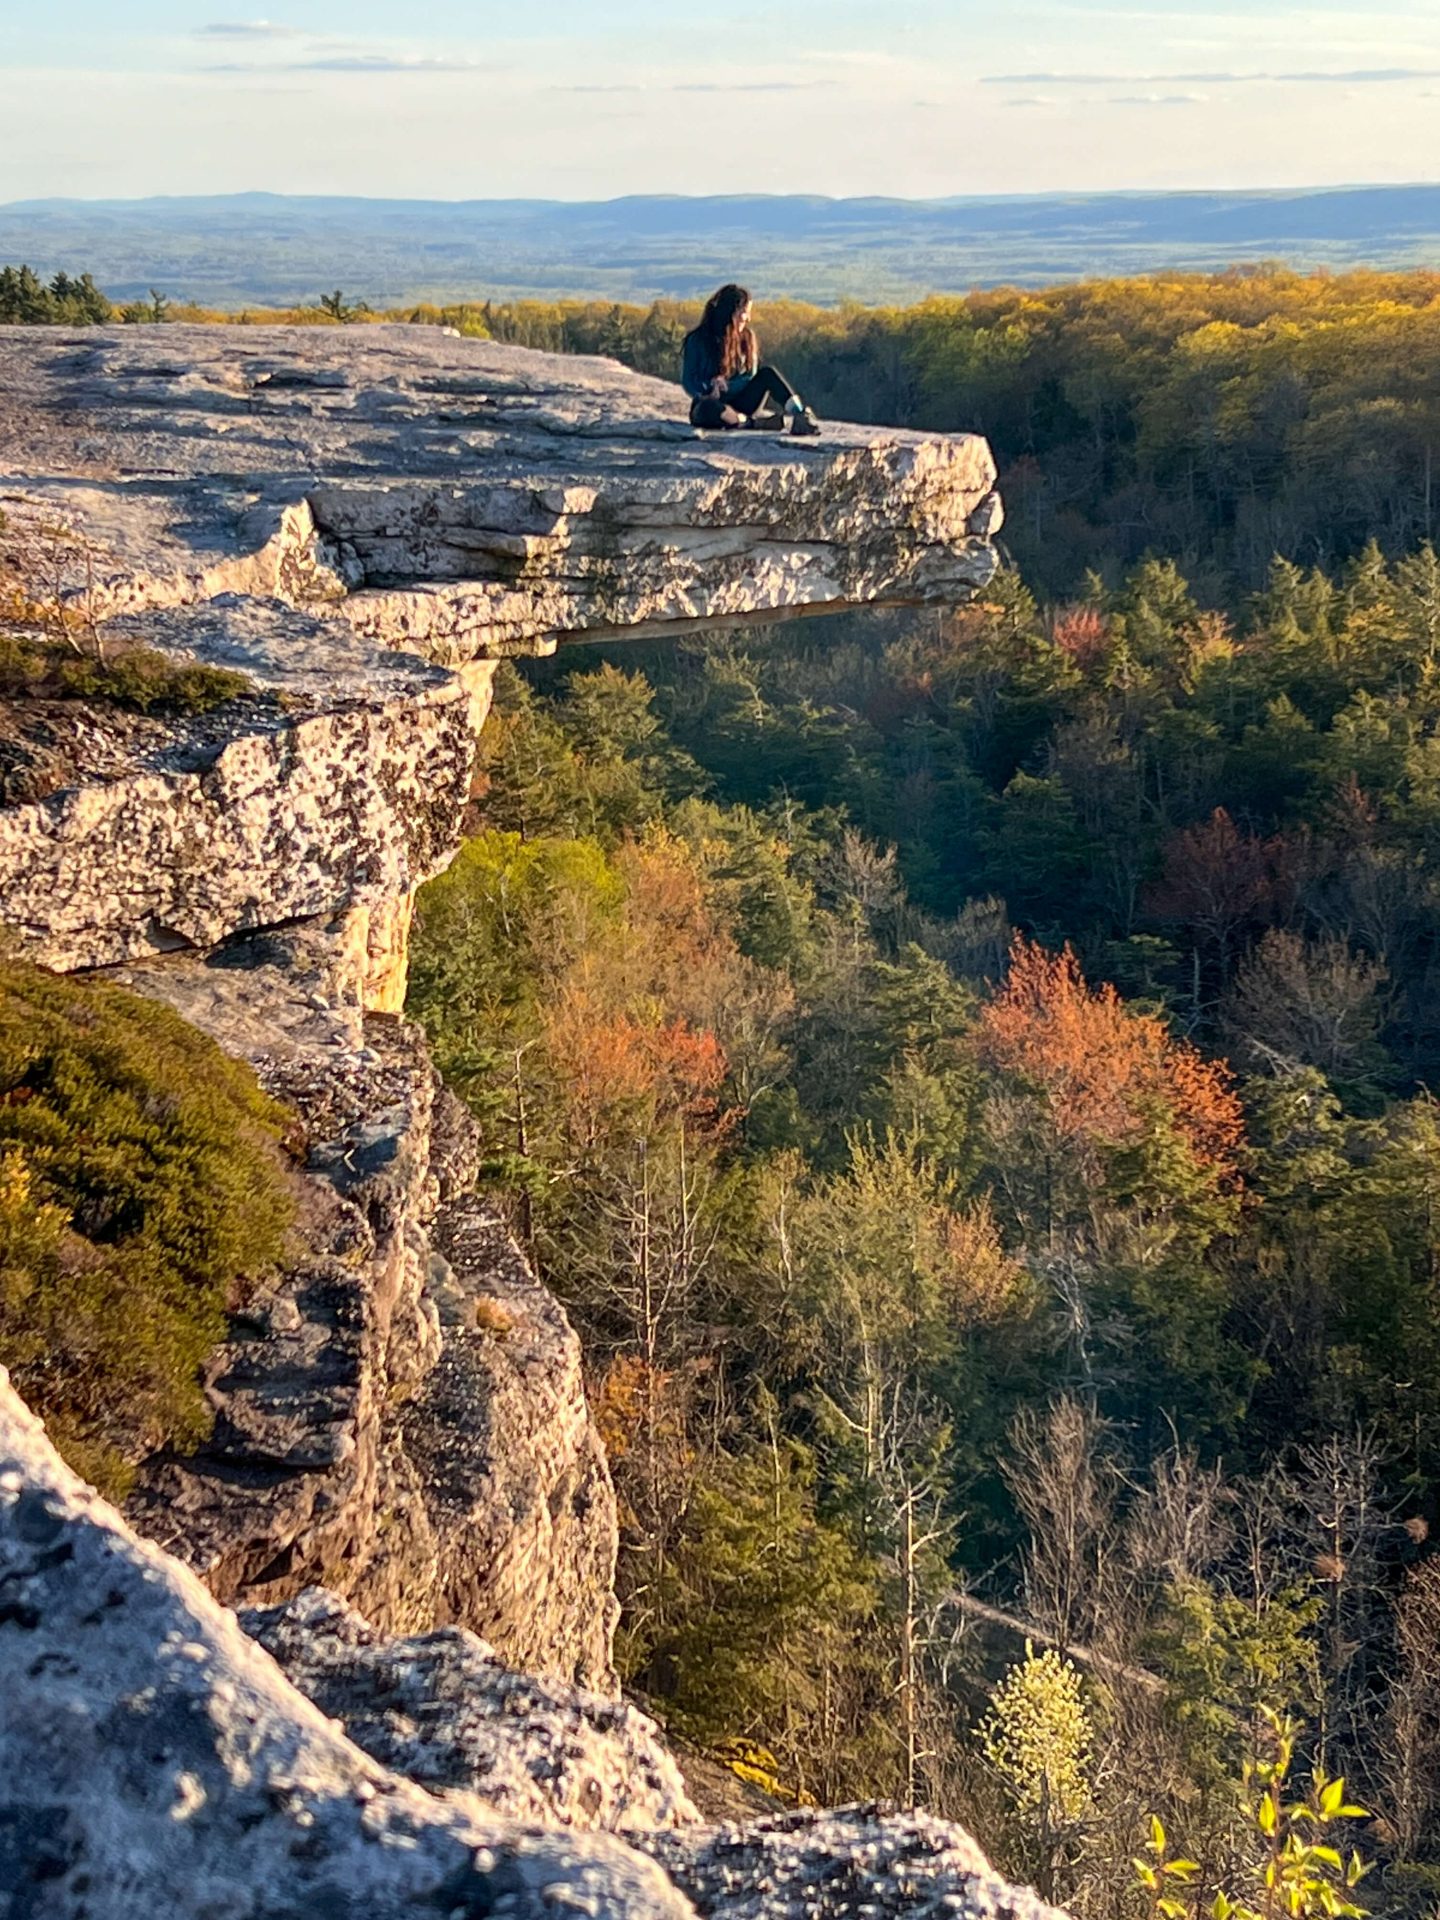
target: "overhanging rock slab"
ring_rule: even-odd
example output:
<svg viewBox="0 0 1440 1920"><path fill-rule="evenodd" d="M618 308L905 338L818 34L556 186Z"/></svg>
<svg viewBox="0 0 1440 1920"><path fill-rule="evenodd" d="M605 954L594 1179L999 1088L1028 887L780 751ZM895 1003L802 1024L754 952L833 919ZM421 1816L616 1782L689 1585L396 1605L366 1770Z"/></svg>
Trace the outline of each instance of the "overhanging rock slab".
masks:
<svg viewBox="0 0 1440 1920"><path fill-rule="evenodd" d="M110 964L296 918L360 911L403 936L404 901L452 852L495 659L573 641L787 617L859 605L956 604L992 578L1000 513L993 461L984 440L834 425L818 441L760 432L703 435L688 427L679 390L606 361L547 355L412 327L274 328L170 326L82 331L0 328L0 546L27 558L32 596L57 595L100 635L243 671L256 691L200 725L155 728L117 752L102 715L69 757L52 755L0 812L0 916L35 957L58 968ZM377 953L368 997L394 996L404 955Z"/></svg>

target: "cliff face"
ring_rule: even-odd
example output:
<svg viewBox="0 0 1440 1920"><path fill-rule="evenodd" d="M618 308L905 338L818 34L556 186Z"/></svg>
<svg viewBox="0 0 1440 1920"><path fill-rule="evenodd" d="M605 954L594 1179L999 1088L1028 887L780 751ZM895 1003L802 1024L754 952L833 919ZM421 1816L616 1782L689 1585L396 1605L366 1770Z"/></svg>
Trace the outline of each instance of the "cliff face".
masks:
<svg viewBox="0 0 1440 1920"><path fill-rule="evenodd" d="M11 760L43 737L0 811L0 918L24 953L57 968L111 966L209 1031L297 1110L308 1140L307 1197L295 1260L216 1356L209 1385L216 1431L200 1454L150 1463L129 1504L135 1521L193 1566L222 1600L271 1604L321 1582L392 1632L460 1622L526 1668L608 1686L616 1516L602 1450L586 1413L575 1335L491 1217L470 1196L475 1154L467 1119L438 1087L417 1035L398 1022L413 890L454 852L495 659L595 636L968 595L990 579L999 505L984 441L833 428L819 441L692 432L678 391L603 362L559 358L406 330L163 328L68 336L0 329L0 381L13 415L4 475L6 538L38 558L36 580L83 623L79 644L112 653L134 644L243 674L250 691L197 718L143 721L102 708L12 715Z"/></svg>
<svg viewBox="0 0 1440 1920"><path fill-rule="evenodd" d="M28 592L67 612L82 650L148 649L241 672L246 690L203 715L166 720L51 699L15 703L0 749L0 921L11 946L56 969L106 967L203 1027L295 1110L305 1143L300 1219L288 1265L248 1306L209 1368L214 1435L198 1452L148 1462L126 1509L147 1547L76 1487L12 1400L0 1404L10 1466L0 1459L0 1631L32 1634L34 1693L0 1737L10 1767L38 1741L59 1806L56 1876L120 1873L108 1912L136 1912L163 1888L182 1825L206 1806L224 1883L261 1889L239 1912L342 1912L370 1841L374 1911L413 1896L463 1912L486 1910L502 1881L517 1900L603 1912L688 1913L667 1879L640 1859L504 1841L480 1872L475 1808L440 1814L333 1733L216 1611L215 1601L272 1610L325 1587L303 1616L249 1615L313 1695L432 1685L493 1656L461 1636L445 1661L374 1650L392 1635L472 1629L502 1661L559 1685L613 1691L615 1505L603 1451L587 1411L575 1333L474 1190L474 1131L400 1015L413 892L453 855L496 659L573 640L777 618L859 604L956 603L990 580L1000 511L985 443L838 427L818 441L694 434L677 391L604 362L567 360L406 329L164 329L62 335L0 329L5 539L41 560ZM97 1686L136 1701L154 1683L170 1771L158 1785L125 1775L130 1707L95 1725L90 1768L47 1732L91 1711ZM293 1799L292 1853L309 1861L286 1900L265 1904L284 1847L249 1804L263 1780ZM141 1636L91 1639L101 1666L64 1671L69 1636L105 1624L107 1566ZM575 1791L623 1809L627 1792L587 1775ZM726 1905L699 1854L691 1875L710 1912ZM10 1819L36 1815L34 1796L0 1812L0 1884ZM90 1584L65 1598L50 1578L72 1559ZM242 1735L226 1718L236 1697L249 1701ZM500 1812L538 1814L522 1794Z"/></svg>
<svg viewBox="0 0 1440 1920"><path fill-rule="evenodd" d="M223 1602L277 1603L310 1584L328 1585L391 1633L458 1621L477 1630L522 1668L609 1689L616 1523L608 1470L584 1400L579 1344L556 1300L538 1285L497 1219L473 1194L476 1152L470 1119L437 1081L416 1028L347 1003L328 928L307 926L241 941L204 960L187 955L130 966L118 977L167 1002L257 1069L263 1083L295 1110L308 1136L304 1204L295 1257L248 1308L213 1360L207 1384L215 1431L198 1453L157 1458L143 1468L126 1510L140 1528L195 1569Z"/></svg>

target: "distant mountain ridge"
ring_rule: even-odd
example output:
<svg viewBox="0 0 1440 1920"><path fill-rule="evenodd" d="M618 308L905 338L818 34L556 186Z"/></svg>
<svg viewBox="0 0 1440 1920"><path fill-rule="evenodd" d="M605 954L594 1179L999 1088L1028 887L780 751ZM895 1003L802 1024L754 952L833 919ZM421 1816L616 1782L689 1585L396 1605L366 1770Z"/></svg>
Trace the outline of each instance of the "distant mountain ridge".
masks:
<svg viewBox="0 0 1440 1920"><path fill-rule="evenodd" d="M90 270L113 295L130 298L154 285L175 296L221 306L312 301L323 286L386 305L410 300L573 295L631 301L698 297L721 279L741 274L761 297L894 302L1002 283L1032 285L1090 275L1220 267L1277 258L1299 266L1440 266L1440 183L1302 190L832 199L817 195L633 196L593 203L538 200L399 200L248 193L119 201L44 199L0 205L0 261L27 261L43 272Z"/></svg>

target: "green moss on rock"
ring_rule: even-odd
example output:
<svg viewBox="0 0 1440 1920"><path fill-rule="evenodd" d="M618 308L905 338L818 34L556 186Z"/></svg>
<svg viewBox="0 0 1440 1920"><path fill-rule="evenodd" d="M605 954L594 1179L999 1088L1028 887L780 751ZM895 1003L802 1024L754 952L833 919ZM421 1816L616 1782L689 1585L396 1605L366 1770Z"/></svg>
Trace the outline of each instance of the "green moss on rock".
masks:
<svg viewBox="0 0 1440 1920"><path fill-rule="evenodd" d="M278 1260L293 1207L278 1139L287 1116L259 1090L253 1074L169 1009L95 978L55 976L25 963L0 963L0 1359L74 1466L111 1494L121 1492L132 1464L160 1446L199 1441L210 1425L199 1368L225 1332L227 1312L240 1303L247 1280Z"/></svg>

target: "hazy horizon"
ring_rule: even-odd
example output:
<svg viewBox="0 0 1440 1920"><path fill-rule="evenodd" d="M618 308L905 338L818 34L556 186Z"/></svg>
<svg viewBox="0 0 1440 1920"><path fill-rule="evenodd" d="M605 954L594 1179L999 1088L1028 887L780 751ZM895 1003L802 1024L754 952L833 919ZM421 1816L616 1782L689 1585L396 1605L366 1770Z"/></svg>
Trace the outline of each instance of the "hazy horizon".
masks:
<svg viewBox="0 0 1440 1920"><path fill-rule="evenodd" d="M424 301L575 297L639 303L701 297L722 280L741 278L760 297L894 305L1003 283L1032 286L1105 274L1209 270L1279 260L1298 268L1429 267L1440 261L1440 183L1217 192L1200 190L895 198L800 195L732 196L636 195L587 200L467 200L250 193L136 199L60 197L0 204L0 261L27 262L45 273L90 271L113 296L133 299L158 286L171 296L218 308L312 304L334 286L379 308Z"/></svg>
<svg viewBox="0 0 1440 1920"><path fill-rule="evenodd" d="M585 195L448 195L440 193L379 194L339 191L316 193L247 186L206 193L159 192L144 194L37 194L0 201L0 211L55 204L126 207L159 202L263 201L346 201L364 205L604 207L632 202L696 201L804 201L833 204L876 202L935 207L1004 201L1131 200L1223 197L1229 199L1303 198L1318 195L1440 189L1440 174L1401 180L1361 179L1228 188L1211 184L1180 187L1124 187L1097 189L1074 186L979 193L931 194L836 194L801 186L718 193L657 188L643 192Z"/></svg>

